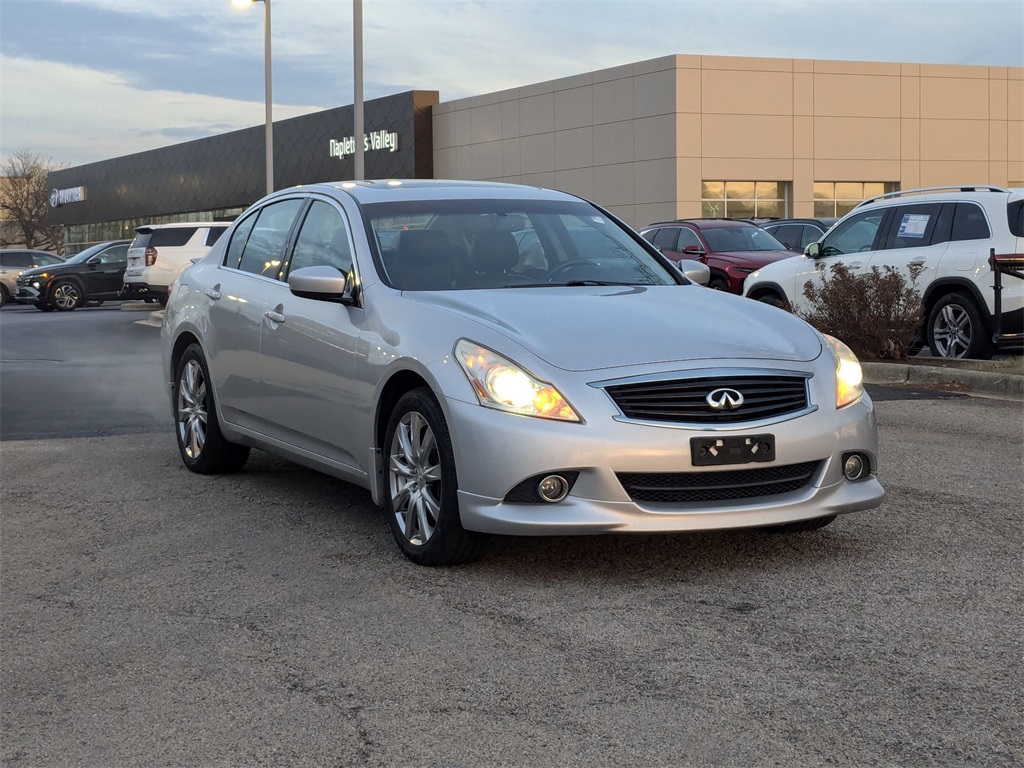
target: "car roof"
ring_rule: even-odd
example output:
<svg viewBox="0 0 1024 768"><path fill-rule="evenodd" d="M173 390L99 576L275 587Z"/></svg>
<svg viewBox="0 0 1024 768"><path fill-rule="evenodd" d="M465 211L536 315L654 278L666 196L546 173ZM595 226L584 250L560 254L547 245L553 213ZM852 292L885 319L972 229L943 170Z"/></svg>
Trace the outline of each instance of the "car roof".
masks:
<svg viewBox="0 0 1024 768"><path fill-rule="evenodd" d="M332 195L344 192L361 204L370 203L440 199L476 199L481 198L580 201L578 196L545 188L497 182L423 179L385 179L383 180L342 181L293 187L279 192L277 194L293 193L297 191L317 191Z"/></svg>
<svg viewBox="0 0 1024 768"><path fill-rule="evenodd" d="M161 224L148 224L135 227L135 232L151 231L157 229L170 228L193 227L223 226L226 227L230 226L231 222L194 221L196 222L177 222Z"/></svg>
<svg viewBox="0 0 1024 768"><path fill-rule="evenodd" d="M807 223L830 226L840 219L837 217L795 217L797 218L775 219L768 221L761 225L762 227L771 226L775 226L783 224L796 224Z"/></svg>
<svg viewBox="0 0 1024 768"><path fill-rule="evenodd" d="M745 219L711 218L698 218L694 219L682 219L653 223L644 228L660 227L686 224L694 226L700 229L725 228L738 226L745 227L755 227L759 226Z"/></svg>
<svg viewBox="0 0 1024 768"><path fill-rule="evenodd" d="M915 188L888 193L866 199L858 204L853 210L863 209L868 207L907 204L922 202L952 202L968 200L1013 201L1024 198L1024 188L1007 188L989 185L951 185L953 186Z"/></svg>

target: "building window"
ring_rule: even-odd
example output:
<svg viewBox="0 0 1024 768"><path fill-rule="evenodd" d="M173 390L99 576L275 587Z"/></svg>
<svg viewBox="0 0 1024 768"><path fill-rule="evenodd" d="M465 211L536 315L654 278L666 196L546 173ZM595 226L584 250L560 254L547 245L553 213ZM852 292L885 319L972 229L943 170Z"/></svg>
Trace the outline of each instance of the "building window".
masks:
<svg viewBox="0 0 1024 768"><path fill-rule="evenodd" d="M747 218L782 218L786 216L786 194L787 184L783 182L745 181L702 181L702 217Z"/></svg>
<svg viewBox="0 0 1024 768"><path fill-rule="evenodd" d="M891 182L814 182L814 217L841 217L850 211L859 203L865 199L898 190L899 185Z"/></svg>

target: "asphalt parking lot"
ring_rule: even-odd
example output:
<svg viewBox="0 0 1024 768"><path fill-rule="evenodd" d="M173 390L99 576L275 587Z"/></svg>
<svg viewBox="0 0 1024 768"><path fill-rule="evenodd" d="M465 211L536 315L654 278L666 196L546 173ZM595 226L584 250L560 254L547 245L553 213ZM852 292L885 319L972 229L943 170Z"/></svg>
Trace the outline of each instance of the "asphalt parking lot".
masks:
<svg viewBox="0 0 1024 768"><path fill-rule="evenodd" d="M1024 410L1018 401L895 388L872 388L879 415L885 504L875 511L851 515L818 532L783 536L744 531L684 535L500 540L486 560L456 569L425 569L406 562L366 492L259 452L234 478L190 475L180 464L159 379L157 331L115 305L60 314L9 306L0 315L0 471L2 475L0 757L7 766L157 765L680 766L1024 765L1024 602L1020 588L1024 542Z"/></svg>

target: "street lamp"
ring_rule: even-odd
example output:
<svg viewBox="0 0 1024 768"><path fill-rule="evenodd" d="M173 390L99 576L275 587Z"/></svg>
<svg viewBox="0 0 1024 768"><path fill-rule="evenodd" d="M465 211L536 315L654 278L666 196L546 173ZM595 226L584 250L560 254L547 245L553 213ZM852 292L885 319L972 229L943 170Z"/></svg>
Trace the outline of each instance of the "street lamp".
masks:
<svg viewBox="0 0 1024 768"><path fill-rule="evenodd" d="M265 82L265 154L266 176L266 191L268 195L274 190L273 173L273 130L272 107L271 20L271 0L233 0L233 4L237 7L242 8L248 7L257 2L264 2L264 24Z"/></svg>

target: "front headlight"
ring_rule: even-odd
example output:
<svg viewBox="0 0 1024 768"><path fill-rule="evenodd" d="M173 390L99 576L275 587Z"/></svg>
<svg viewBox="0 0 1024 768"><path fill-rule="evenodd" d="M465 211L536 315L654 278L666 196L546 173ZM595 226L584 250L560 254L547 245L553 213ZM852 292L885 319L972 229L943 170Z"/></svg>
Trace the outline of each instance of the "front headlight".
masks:
<svg viewBox="0 0 1024 768"><path fill-rule="evenodd" d="M827 334L822 334L832 349L836 362L836 407L841 408L857 401L863 394L863 375L861 366L856 356L850 348L839 340Z"/></svg>
<svg viewBox="0 0 1024 768"><path fill-rule="evenodd" d="M522 415L576 422L581 421L580 417L553 385L537 379L514 363L489 349L462 338L455 346L455 355L474 388L481 405Z"/></svg>

